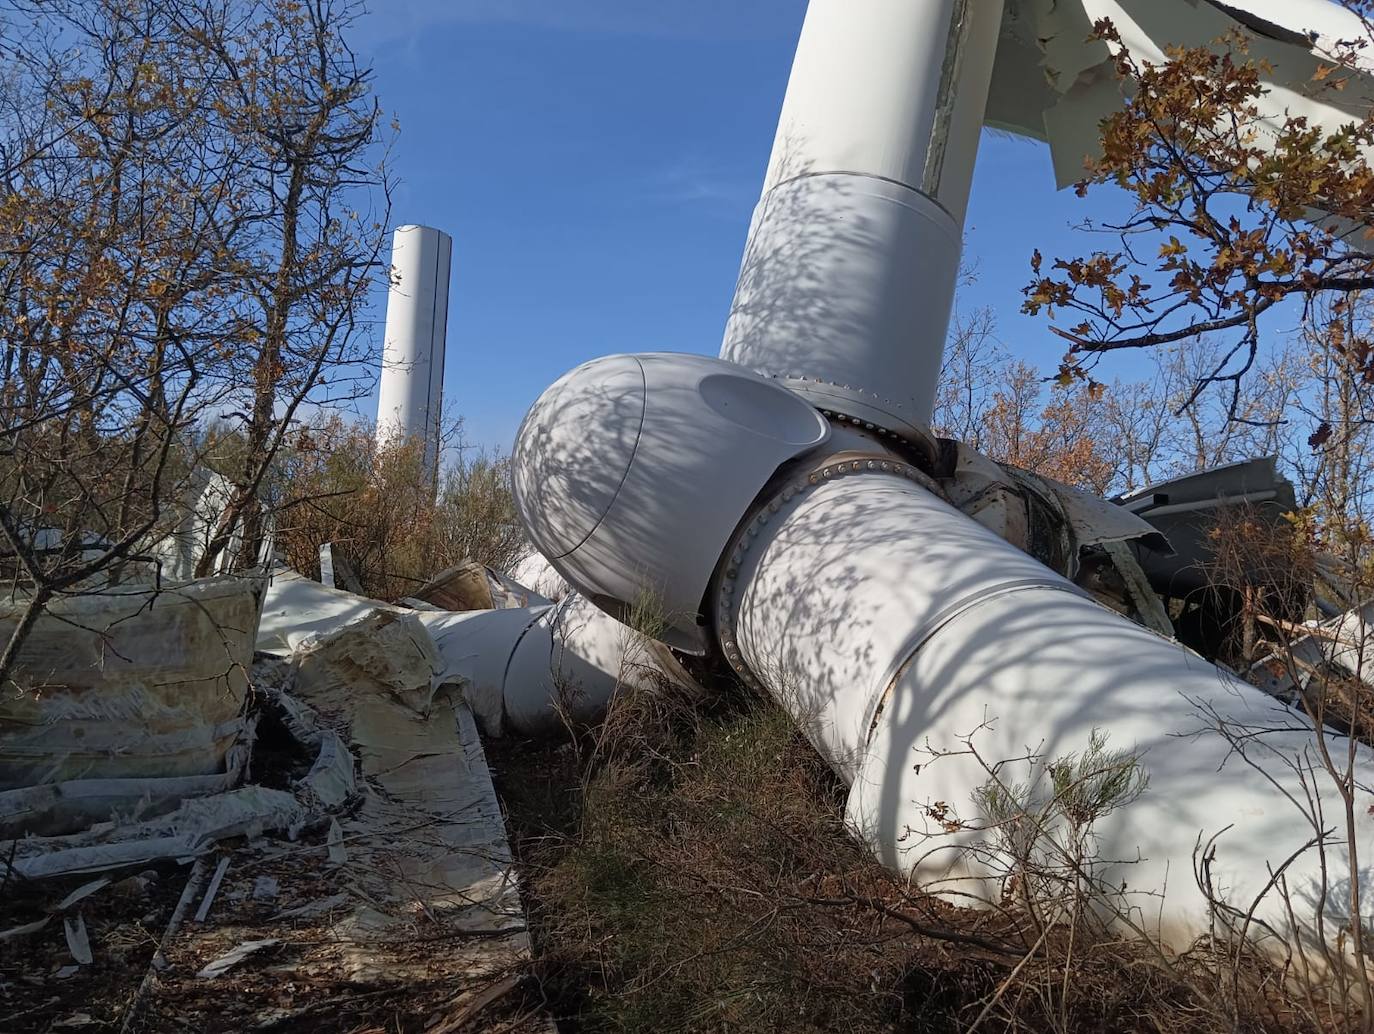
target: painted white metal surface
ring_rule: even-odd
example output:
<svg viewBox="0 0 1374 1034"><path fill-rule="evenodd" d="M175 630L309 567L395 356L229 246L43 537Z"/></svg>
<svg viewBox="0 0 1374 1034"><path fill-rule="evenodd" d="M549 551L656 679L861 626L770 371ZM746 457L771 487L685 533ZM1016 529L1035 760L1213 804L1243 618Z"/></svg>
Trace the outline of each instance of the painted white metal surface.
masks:
<svg viewBox="0 0 1374 1034"><path fill-rule="evenodd" d="M934 201L907 187L879 178L841 174L795 178L773 189L761 203L747 245L720 356L778 379L821 410L838 413L907 438L919 437L929 423L961 251L960 227Z"/></svg>
<svg viewBox="0 0 1374 1034"><path fill-rule="evenodd" d="M750 233L720 356L777 377L818 406L903 435L918 434L928 423L960 257L962 225L1001 19L1001 0L811 0L796 53L764 189Z"/></svg>
<svg viewBox="0 0 1374 1034"><path fill-rule="evenodd" d="M1100 824L1101 851L1103 883L1137 890L1134 916L1180 947L1207 930L1207 906L1192 876L1194 846L1221 832L1214 874L1240 909L1249 908L1276 869L1314 835L1296 803L1316 793L1334 815L1336 792L1324 775L1312 775L1305 789L1283 757L1311 759L1312 738L1303 718L1186 650L1114 614L909 479L865 472L828 478L785 503L745 556L738 575L737 639L748 663L842 777L853 782L846 817L882 860L936 889L999 901L1003 892L995 860L956 851L978 837L972 829L950 834L946 821L986 825L973 806L973 794L992 777L968 749L971 744L1008 785L1042 776L1045 762L1086 749L1095 730L1107 734L1110 746L1140 752L1151 783L1142 798ZM1310 849L1287 868L1288 885L1301 902L1315 890L1322 863ZM1241 731L1279 728L1249 743L1250 765L1214 730L1220 717ZM1289 924L1283 901L1271 894L1260 903L1256 916L1282 930ZM1360 823L1361 853L1374 849L1369 822ZM1362 771L1374 771L1374 752L1360 748ZM1330 851L1336 885L1349 875Z"/></svg>
<svg viewBox="0 0 1374 1034"><path fill-rule="evenodd" d="M886 690L908 656L958 608L980 597L1027 586L1074 587L1026 554L1009 547L991 558L984 552L965 556L923 523L915 524L907 500L914 488L904 477L871 475L865 458L857 475L847 463L825 463L814 487L809 473L796 479L795 495L753 540L746 540L736 579L736 637L746 662L775 697L793 711L815 746L839 774L851 781L861 766L869 730ZM961 512L946 508L961 523L972 523Z"/></svg>
<svg viewBox="0 0 1374 1034"><path fill-rule="evenodd" d="M616 692L652 684L655 679L666 677L680 682L687 678L666 650L630 629L577 594L572 594L544 612L516 646L507 671L504 698L507 724L525 735L548 735L567 731L570 723L584 724L603 715Z"/></svg>
<svg viewBox="0 0 1374 1034"><path fill-rule="evenodd" d="M1251 37L1250 56L1269 63L1261 122L1272 131L1289 114L1330 129L1363 116L1370 99L1369 81L1339 92L1313 76L1339 40L1361 35L1353 16L1333 3L1266 0L1073 0L981 0L811 0L796 53L761 199L751 225L720 356L778 378L819 407L906 436L928 425L959 263L963 222L982 125L987 124L1049 142L1056 181L1062 187L1083 177L1085 157L1099 152L1098 122L1124 103L1107 44L1090 39L1095 21L1110 18L1137 59L1159 63L1168 44L1205 45L1242 28Z"/></svg>
<svg viewBox="0 0 1374 1034"><path fill-rule="evenodd" d="M418 617L433 639L441 660L441 669L436 675L436 682L462 682L464 696L484 733L491 736L502 736L506 723L506 678L511 658L522 637L535 625L549 608L542 606L459 612L439 611L418 613Z"/></svg>
<svg viewBox="0 0 1374 1034"><path fill-rule="evenodd" d="M1310 758L1311 732L1263 694L1103 607L922 487L919 475L874 472L865 458L749 508L779 467L817 449L824 436L790 451L751 438L747 414L788 408L762 396L703 422L692 363L658 355L605 359L576 370L538 402L522 427L516 449L517 504L535 545L598 606L617 608L647 587L690 613L717 559L725 655L738 654L852 786L848 818L884 860L928 879L971 878L995 901L997 867L939 847L976 835L958 824L989 775L968 744L1007 781L1032 779L1048 759L1086 748L1095 730L1108 734L1111 747L1140 750L1152 781L1146 796L1102 825L1103 859L1138 858L1101 874L1154 894L1133 917L1177 945L1206 930L1206 912L1192 872L1198 838L1222 832L1213 874L1244 910L1281 864L1294 894L1309 894L1320 865L1314 852L1297 852L1312 834L1298 803L1323 790L1318 776L1305 787L1282 755ZM1122 102L1105 44L1086 41L1094 18L1113 17L1131 49L1148 61L1168 43L1207 43L1244 21L1259 33L1251 52L1273 64L1272 113L1306 114L1315 125L1347 121L1360 90L1333 100L1311 86L1318 59L1293 25L1328 20L1307 0L1297 7L1215 0L1005 0L963 0L811 0L761 201L755 212L721 357L773 377L818 408L865 430L919 438L928 423L957 268L962 221L980 129L985 121L1050 142L1060 182L1078 179L1100 118ZM1281 727L1237 753L1209 725ZM1286 929L1282 903L1272 895L1255 905L1257 918ZM701 650L710 634L678 625L679 644ZM1358 834L1367 857L1371 831L1360 806ZM749 517L741 538L719 535ZM1350 878L1331 854L1332 880ZM1286 36L1259 23L1281 17ZM1326 919L1343 921L1333 894ZM1374 757L1359 749L1362 771Z"/></svg>
<svg viewBox="0 0 1374 1034"><path fill-rule="evenodd" d="M961 223L968 190L967 175L944 176L947 162L976 154L983 104L1001 22L1000 0L929 0L914 4L906 0L811 0L797 47L762 194L796 178L825 174L852 174L891 181L925 193Z"/></svg>
<svg viewBox="0 0 1374 1034"><path fill-rule="evenodd" d="M1138 751L1151 783L1143 798L1100 822L1099 881L1143 893L1125 901L1135 920L1179 947L1207 929L1207 905L1193 878L1194 848L1219 833L1212 874L1233 905L1248 910L1280 865L1300 901L1313 893L1323 864L1315 851L1298 851L1314 834L1300 804L1317 797L1332 815L1334 790L1321 772L1298 774L1314 755L1307 720L1186 650L1095 603L1081 590L937 497L927 477L882 450L784 458L785 470L748 466L746 428L722 423L708 436L644 433L630 456L605 456L628 484L645 472L672 472L737 519L717 569L711 609L722 652L790 712L818 750L852 787L847 817L881 859L947 892L1001 898L1000 879L1016 861L1004 852L960 850L990 835L974 810L974 793L990 780L989 765L1008 783L1034 780L1051 760L1087 749L1095 732L1106 734L1111 748ZM599 557L679 596L695 591L697 574L683 559L700 563L712 535L690 542L692 508L630 509L636 521L604 520L597 525ZM515 653L530 650L532 675L510 678L524 664L508 666L506 708L512 713L511 683L531 690L540 709L551 696L544 678L559 669L557 637L523 638ZM684 399L700 381L693 363L663 364L646 393L646 412L653 412L659 392ZM614 684L620 639L595 641L597 632L578 647L601 684ZM564 421L552 410L526 427L552 441L583 432L585 412L574 408ZM1281 898L1260 899L1255 916L1281 930L1290 922ZM1363 804L1357 809L1361 850L1374 850ZM1224 721L1244 740L1243 757L1215 728ZM1335 884L1347 877L1334 850L1325 858ZM558 520L559 499L543 498L541 520ZM733 470L738 478L714 495L716 472ZM1340 922L1340 894L1331 894L1326 919ZM1359 768L1374 772L1374 752L1360 747ZM596 363L572 376L596 383ZM601 454L590 446L582 462L595 466ZM681 417L693 407L669 406Z"/></svg>
<svg viewBox="0 0 1374 1034"><path fill-rule="evenodd" d="M508 574L511 579L549 601L558 602L572 590L567 582L541 553L532 552L511 567Z"/></svg>
<svg viewBox="0 0 1374 1034"><path fill-rule="evenodd" d="M1167 45L1207 46L1237 30L1250 38L1249 56L1270 66L1262 76L1269 92L1261 107L1262 120L1273 126L1285 113L1306 117L1310 124L1332 130L1343 123L1362 118L1370 99L1370 81L1355 82L1339 92L1313 76L1320 64L1330 64L1342 42L1366 38L1358 18L1339 4L1323 0L1013 0L1008 2L986 109L986 124L1049 142L1056 183L1063 187L1083 177L1085 156L1099 153L1098 120L1122 106L1123 88L1112 71L1108 46L1090 38L1094 22L1104 18L1112 21L1132 55L1145 62L1160 63ZM1367 51L1361 63L1367 70L1372 66Z"/></svg>
<svg viewBox="0 0 1374 1034"><path fill-rule="evenodd" d="M384 610L399 614L409 614L410 610L341 590L330 588L285 568L278 568L272 572L257 630L255 645L259 652L288 656L309 639L330 634L339 628L363 617L375 610Z"/></svg>
<svg viewBox="0 0 1374 1034"><path fill-rule="evenodd" d="M433 470L437 462L442 416L442 397L452 242L449 235L431 227L407 225L397 228L393 235L392 281L388 296L378 406L377 434L379 441L419 438L425 442L426 469Z"/></svg>
<svg viewBox="0 0 1374 1034"><path fill-rule="evenodd" d="M664 648L639 635L574 592L555 605L482 611L421 613L418 617L433 638L442 661L435 683L462 681L464 694L485 734L495 736L511 731L523 735L548 735L566 731L569 722L583 723L599 718L621 687L643 685L665 678L688 686L691 680Z"/></svg>

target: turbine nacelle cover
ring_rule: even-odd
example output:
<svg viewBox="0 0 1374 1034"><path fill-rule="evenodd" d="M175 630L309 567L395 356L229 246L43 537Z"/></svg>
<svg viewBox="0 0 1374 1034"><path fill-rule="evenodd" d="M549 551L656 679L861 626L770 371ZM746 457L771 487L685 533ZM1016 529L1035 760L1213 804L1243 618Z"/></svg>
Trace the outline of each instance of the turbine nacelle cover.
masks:
<svg viewBox="0 0 1374 1034"><path fill-rule="evenodd" d="M699 619L710 577L735 528L767 481L783 463L819 447L830 437L828 422L803 399L775 382L724 360L687 354L647 353L601 357L572 370L544 392L527 414L518 433L513 456L513 486L518 513L531 542L573 586L613 616L627 621L637 608L651 609L663 628L641 629L674 647L693 653L705 653L710 637Z"/></svg>

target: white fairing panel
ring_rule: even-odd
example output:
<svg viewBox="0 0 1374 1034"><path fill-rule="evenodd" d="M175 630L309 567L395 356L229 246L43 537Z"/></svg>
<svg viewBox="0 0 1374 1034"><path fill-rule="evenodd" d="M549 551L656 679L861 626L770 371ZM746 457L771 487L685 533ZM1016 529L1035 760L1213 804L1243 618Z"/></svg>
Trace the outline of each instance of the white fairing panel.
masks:
<svg viewBox="0 0 1374 1034"><path fill-rule="evenodd" d="M583 365L558 380L543 393L528 412L517 435L513 458L513 483L519 507L539 552L555 563L579 548L595 530L617 497L635 455L644 420L645 390L643 366L635 356L608 356Z"/></svg>

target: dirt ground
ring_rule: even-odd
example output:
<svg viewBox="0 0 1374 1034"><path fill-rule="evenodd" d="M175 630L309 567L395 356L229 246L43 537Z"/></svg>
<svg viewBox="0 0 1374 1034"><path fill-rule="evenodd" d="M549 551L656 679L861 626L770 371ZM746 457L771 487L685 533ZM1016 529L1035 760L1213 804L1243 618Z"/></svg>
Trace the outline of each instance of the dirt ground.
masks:
<svg viewBox="0 0 1374 1034"><path fill-rule="evenodd" d="M429 915L418 886L414 905L397 925L394 901L385 922L368 929L370 895L405 873L369 869L402 865L406 857L362 832L343 836L343 859L331 858L328 826L319 823L296 836L256 836L224 841L198 860L170 861L130 874L76 876L24 885L15 880L0 888L0 1032L190 1032L288 1031L309 1034L456 1034L467 1031L551 1034L536 987L528 977L528 942L520 916L494 926L461 913ZM260 785L283 788L308 771L310 759L293 750L270 720L264 720L250 778ZM204 968L247 942L266 942L219 976L201 976ZM80 955L79 924L89 945L90 963L78 966L66 927ZM83 887L90 892L74 903L64 900ZM210 893L220 863L227 862L217 887ZM347 809L334 817L351 829ZM195 917L209 897L203 921Z"/></svg>
<svg viewBox="0 0 1374 1034"><path fill-rule="evenodd" d="M468 1031L548 1032L538 998L524 977L525 961L513 960L510 971L491 980L491 1002L475 1011L472 983L452 978L469 938L421 933L389 947L389 960L407 969L404 981L353 980L338 962L344 948L331 930L332 910L309 914L312 903L328 902L339 894L340 876L327 868L323 833L292 844L234 845L202 862L202 889L222 856L231 860L204 924L190 916L162 948L166 968L153 966L154 955L192 870L172 863L110 883L67 912L82 917L91 950L92 964L77 967L67 943L62 918L50 911L69 893L90 880L49 881L40 892L19 892L11 885L0 899L0 932L48 918L42 930L0 941L0 1032L38 1032L286 1031L409 1034ZM245 941L276 940L215 980L197 978L199 970ZM305 917L288 914L305 906Z"/></svg>

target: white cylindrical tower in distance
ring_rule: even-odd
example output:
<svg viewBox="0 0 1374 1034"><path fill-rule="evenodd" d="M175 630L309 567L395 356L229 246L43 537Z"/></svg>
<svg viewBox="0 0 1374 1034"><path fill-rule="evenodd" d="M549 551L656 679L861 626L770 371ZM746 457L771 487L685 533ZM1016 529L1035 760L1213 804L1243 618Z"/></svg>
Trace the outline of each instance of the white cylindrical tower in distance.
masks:
<svg viewBox="0 0 1374 1034"><path fill-rule="evenodd" d="M405 225L394 230L390 286L387 303L376 431L379 442L416 438L424 439L426 471L436 472L438 460L452 240L448 234L427 226Z"/></svg>

